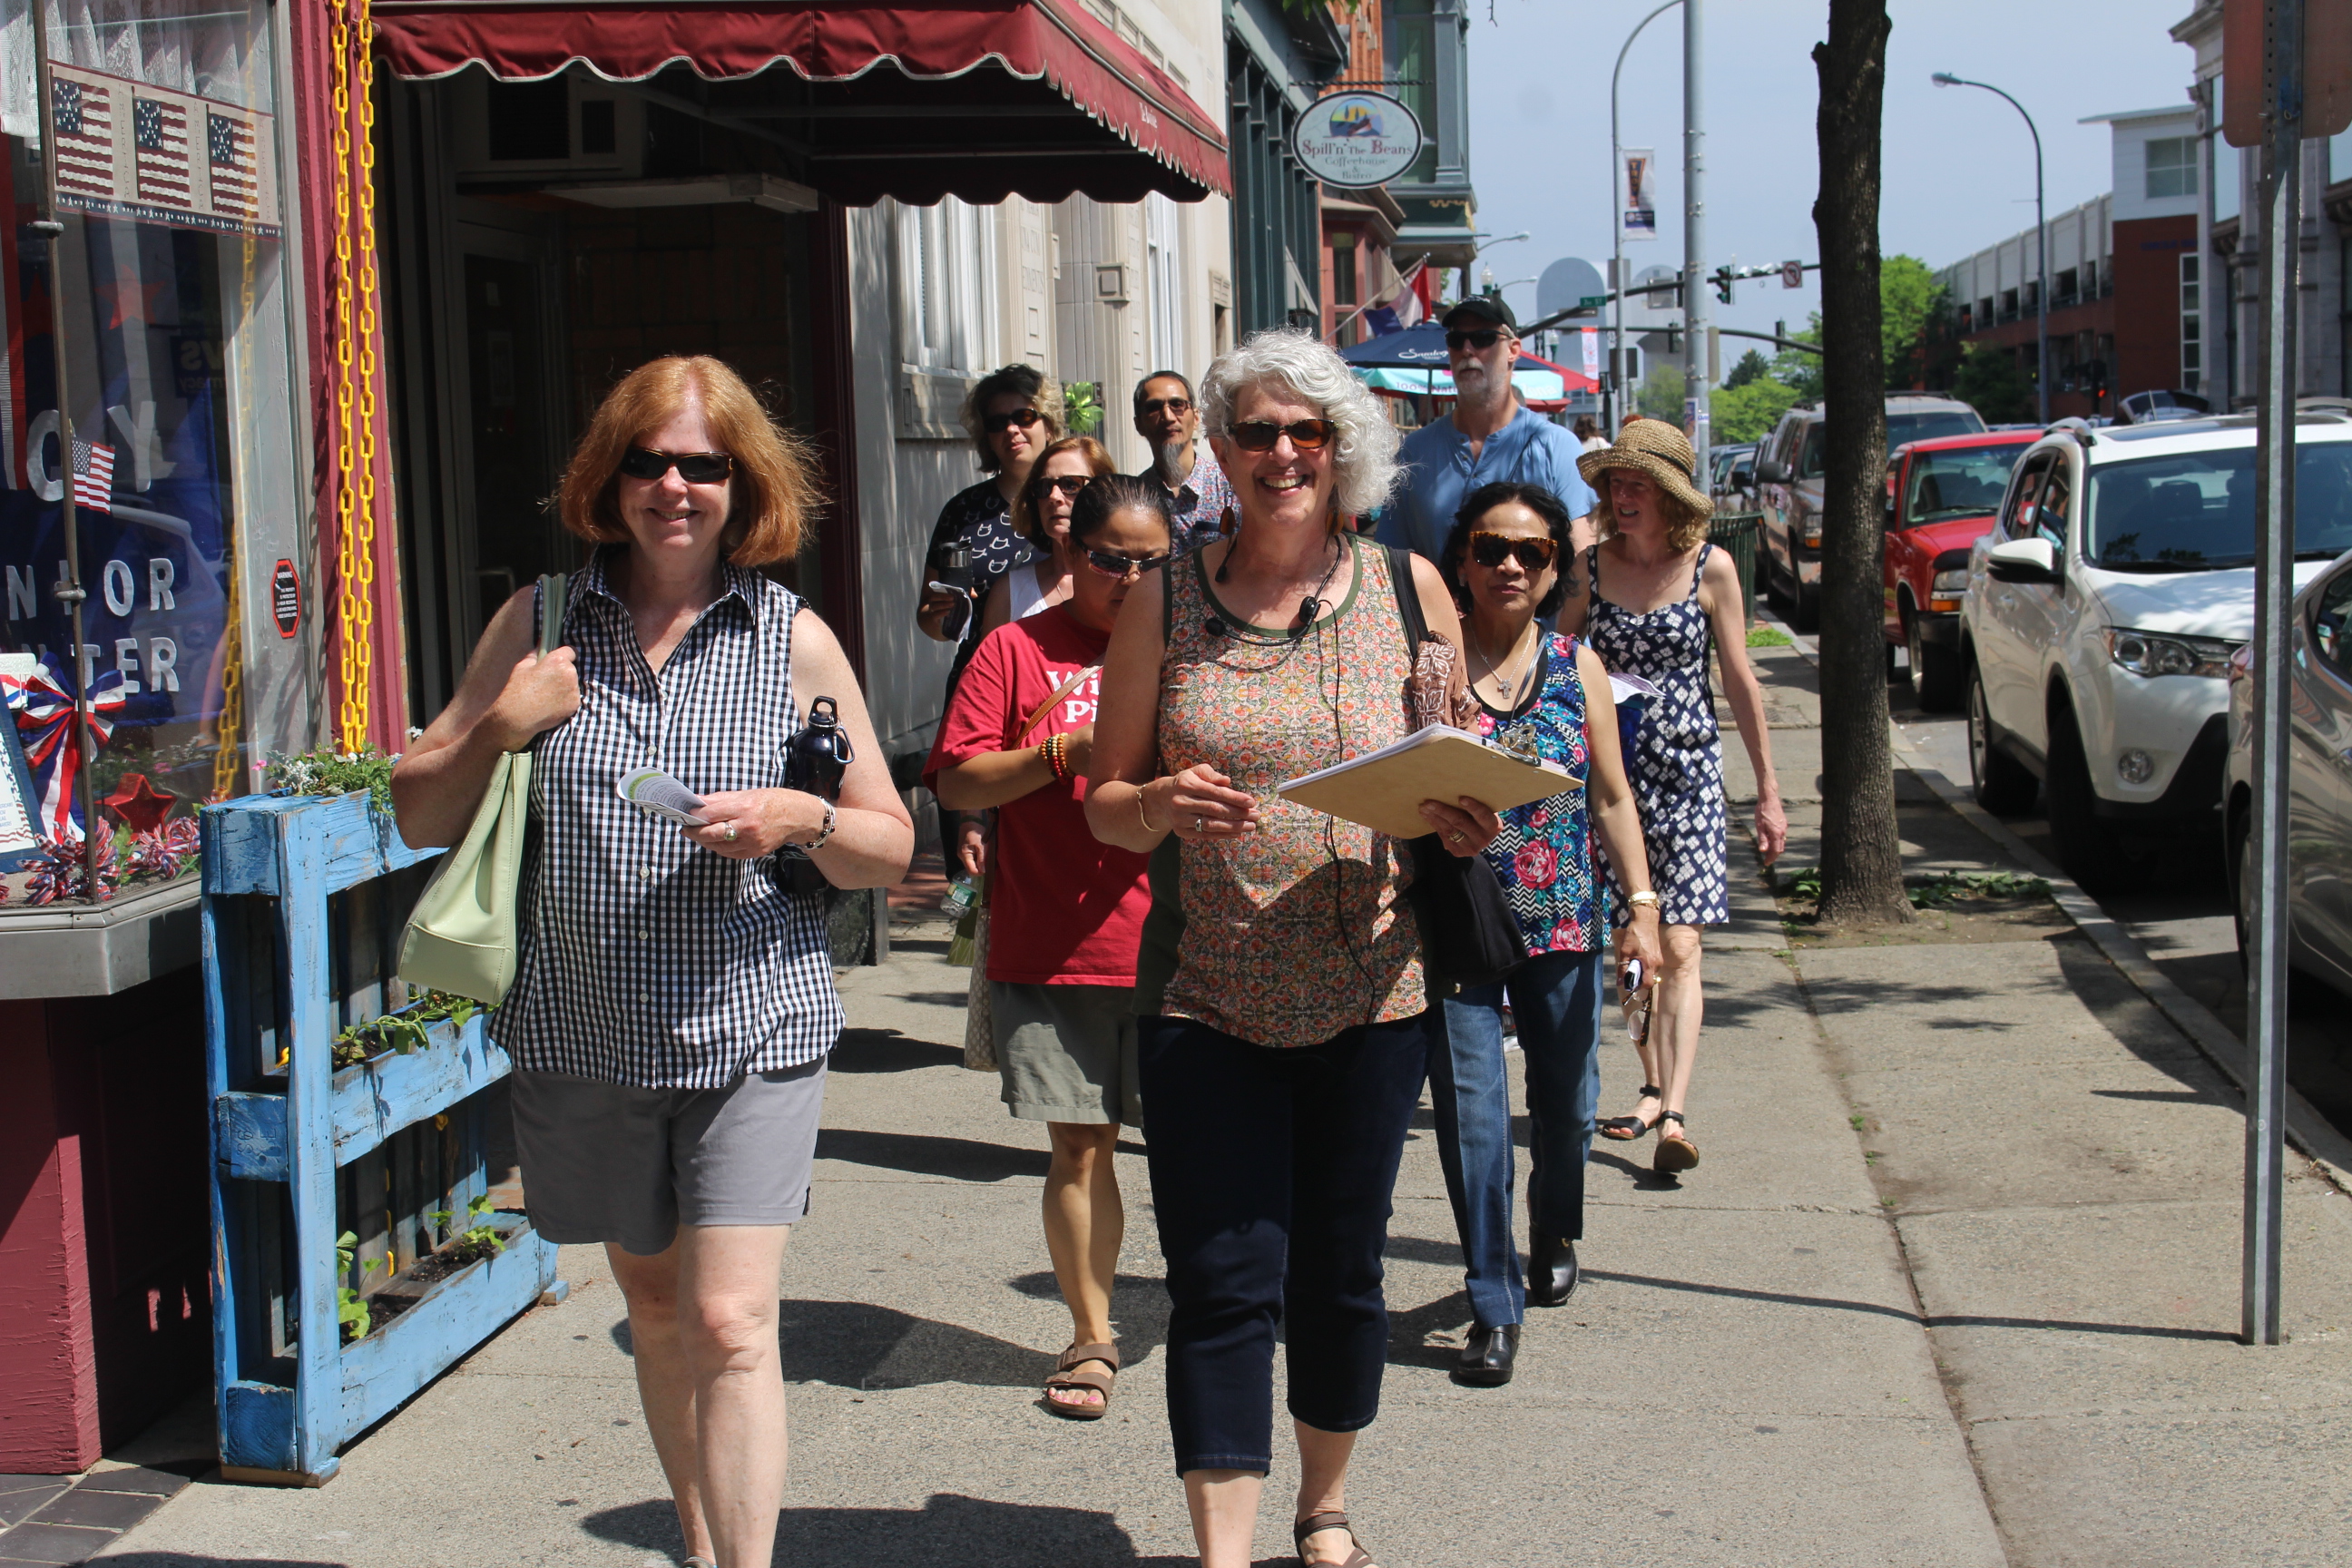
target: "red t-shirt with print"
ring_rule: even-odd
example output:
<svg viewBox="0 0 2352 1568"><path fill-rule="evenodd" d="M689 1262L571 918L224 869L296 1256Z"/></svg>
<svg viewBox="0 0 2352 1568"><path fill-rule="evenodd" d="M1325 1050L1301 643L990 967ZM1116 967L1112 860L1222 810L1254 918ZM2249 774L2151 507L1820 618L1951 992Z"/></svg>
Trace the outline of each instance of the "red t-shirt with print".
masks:
<svg viewBox="0 0 2352 1568"><path fill-rule="evenodd" d="M1150 905L1146 857L1102 843L1090 832L1084 813L1085 782L1075 775L999 807L991 879L988 978L1017 984L1133 984L1141 925ZM979 644L958 683L926 767L925 784L933 786L940 770L987 753L1013 749L1025 720L1074 673L1101 665L1108 636L1088 630L1058 605L997 627ZM1101 684L1098 669L1062 698L1020 744L1030 746L1095 722Z"/></svg>

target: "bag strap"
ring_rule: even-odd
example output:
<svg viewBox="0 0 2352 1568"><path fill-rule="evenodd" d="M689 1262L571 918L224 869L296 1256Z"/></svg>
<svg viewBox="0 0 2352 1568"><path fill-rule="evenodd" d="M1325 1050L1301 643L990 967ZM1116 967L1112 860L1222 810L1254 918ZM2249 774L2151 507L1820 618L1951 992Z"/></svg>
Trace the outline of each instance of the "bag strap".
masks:
<svg viewBox="0 0 2352 1568"><path fill-rule="evenodd" d="M1413 578L1411 553L1399 546L1383 545L1400 617L1405 633L1408 657L1417 658L1420 646L1431 637Z"/></svg>
<svg viewBox="0 0 2352 1568"><path fill-rule="evenodd" d="M540 626L537 652L543 657L561 646L562 628L568 600L568 573L551 573L541 575L536 584Z"/></svg>
<svg viewBox="0 0 2352 1568"><path fill-rule="evenodd" d="M1016 747L1024 742L1051 710L1088 678L1098 673L1102 667L1097 665L1080 669L1070 676L1030 714L1014 737L1013 743Z"/></svg>

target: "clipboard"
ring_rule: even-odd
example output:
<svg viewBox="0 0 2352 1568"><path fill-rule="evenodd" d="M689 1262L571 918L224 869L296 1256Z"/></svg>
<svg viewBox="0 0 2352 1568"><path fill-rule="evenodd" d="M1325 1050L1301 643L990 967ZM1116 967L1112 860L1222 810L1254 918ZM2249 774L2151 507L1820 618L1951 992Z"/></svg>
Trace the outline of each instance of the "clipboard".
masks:
<svg viewBox="0 0 2352 1568"><path fill-rule="evenodd" d="M1433 724L1381 749L1277 785L1278 798L1359 824L1400 840L1422 837L1433 830L1419 811L1420 801L1433 798L1449 804L1465 795L1500 812L1582 787L1583 782L1556 763L1533 761L1492 746L1466 731L1449 726Z"/></svg>

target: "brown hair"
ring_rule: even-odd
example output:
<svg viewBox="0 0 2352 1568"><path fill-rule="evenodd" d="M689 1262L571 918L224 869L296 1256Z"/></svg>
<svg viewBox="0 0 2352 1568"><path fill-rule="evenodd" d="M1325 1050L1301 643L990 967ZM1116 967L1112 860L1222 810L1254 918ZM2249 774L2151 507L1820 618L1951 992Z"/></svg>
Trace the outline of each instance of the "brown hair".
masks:
<svg viewBox="0 0 2352 1568"><path fill-rule="evenodd" d="M971 441L981 470L993 475L1003 466L984 426L989 404L1003 395L1019 396L1042 415L1047 440L1059 438L1064 433L1065 401L1059 383L1031 364L1016 362L990 373L972 386L963 403L960 418Z"/></svg>
<svg viewBox="0 0 2352 1568"><path fill-rule="evenodd" d="M730 486L730 514L720 542L728 562L751 568L795 556L822 497L813 455L803 438L779 427L741 377L722 361L708 356L668 356L641 365L611 388L580 439L562 479L557 498L561 521L569 531L591 542L625 543L632 538L617 505L618 465L625 452L687 407L698 405L712 437L736 462Z"/></svg>
<svg viewBox="0 0 2352 1568"><path fill-rule="evenodd" d="M1030 471L1030 480L1013 502L1010 520L1018 532L1040 550L1051 549L1051 543L1039 528L1033 496L1036 485L1042 481L1047 461L1055 456L1076 450L1086 457L1095 478L1115 472L1115 465L1107 449L1091 436L1066 436L1052 441L1041 450Z"/></svg>
<svg viewBox="0 0 2352 1568"><path fill-rule="evenodd" d="M1657 479L1655 476L1637 468L1620 464L1651 480L1666 523L1665 535L1668 549L1678 554L1695 548L1708 536L1712 515L1689 505ZM1596 538L1604 540L1617 535L1606 468L1599 474Z"/></svg>

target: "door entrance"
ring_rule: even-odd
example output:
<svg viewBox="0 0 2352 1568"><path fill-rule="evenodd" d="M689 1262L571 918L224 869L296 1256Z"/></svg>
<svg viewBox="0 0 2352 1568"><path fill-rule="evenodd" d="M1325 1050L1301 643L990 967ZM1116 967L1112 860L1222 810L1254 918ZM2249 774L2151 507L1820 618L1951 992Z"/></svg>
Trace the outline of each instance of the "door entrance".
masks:
<svg viewBox="0 0 2352 1568"><path fill-rule="evenodd" d="M462 556L469 591L460 641L468 648L505 599L545 572L569 568L580 555L579 542L565 533L548 502L561 474L551 395L561 383L548 372L549 304L543 268L537 259L469 249L461 255L463 390L466 401L460 468L467 477L460 513L471 525L462 528Z"/></svg>

